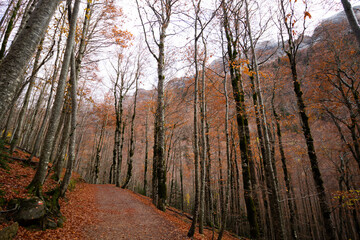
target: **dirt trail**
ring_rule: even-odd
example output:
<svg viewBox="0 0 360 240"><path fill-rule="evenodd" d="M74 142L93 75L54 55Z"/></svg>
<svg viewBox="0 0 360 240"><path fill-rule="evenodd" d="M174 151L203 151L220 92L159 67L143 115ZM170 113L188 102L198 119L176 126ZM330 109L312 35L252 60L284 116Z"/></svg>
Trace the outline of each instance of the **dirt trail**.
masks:
<svg viewBox="0 0 360 240"><path fill-rule="evenodd" d="M96 185L96 203L98 204L96 214L97 218L99 221L96 225L90 226L86 230L89 239L94 239L98 240L103 239L182 239L187 239L186 234L171 223L152 207L145 204L127 190L120 189L110 185Z"/></svg>

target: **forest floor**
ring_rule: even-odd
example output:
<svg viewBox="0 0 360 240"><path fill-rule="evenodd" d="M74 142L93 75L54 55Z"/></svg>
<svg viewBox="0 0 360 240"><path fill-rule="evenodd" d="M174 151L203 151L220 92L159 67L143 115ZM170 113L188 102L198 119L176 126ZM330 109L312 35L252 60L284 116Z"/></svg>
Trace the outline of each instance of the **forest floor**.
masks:
<svg viewBox="0 0 360 240"><path fill-rule="evenodd" d="M42 230L20 227L14 239L63 239L65 240L86 239L188 239L186 235L191 223L190 219L178 210L170 208L165 212L158 210L152 203L151 199L128 190L117 188L113 185L98 185L88 184L81 180L77 174L74 174L74 181L76 184L71 191L67 192L66 198L60 201L61 211L66 220L63 228ZM13 198L25 198L30 197L25 188L30 183L31 179L35 172L35 167L26 165L21 161L13 160L8 162L8 169L0 168L0 211L5 209L3 204ZM212 239L212 231L206 228L203 235L196 233L194 239ZM19 151L12 156L21 159L26 159L29 154ZM50 189L56 186L56 182L49 178L44 189ZM4 228L12 224L12 222L0 222L0 231ZM223 239L239 239L226 232ZM216 231L213 239L217 238Z"/></svg>

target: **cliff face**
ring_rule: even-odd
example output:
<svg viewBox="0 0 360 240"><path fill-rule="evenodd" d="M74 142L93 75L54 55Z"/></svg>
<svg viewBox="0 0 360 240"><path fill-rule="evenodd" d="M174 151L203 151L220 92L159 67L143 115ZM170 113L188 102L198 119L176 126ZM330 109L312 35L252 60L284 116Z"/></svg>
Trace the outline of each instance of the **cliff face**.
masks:
<svg viewBox="0 0 360 240"><path fill-rule="evenodd" d="M300 44L298 57L300 62L304 54L303 53L307 51L309 47L313 46L317 43L320 43L326 39L328 34L335 28L337 29L337 33L344 36L347 35L351 35L351 31L344 11L342 11L330 17L323 20L315 29L311 36L304 36L301 44ZM284 51L278 46L278 42L269 40L258 43L256 47L258 54L259 62L263 62L266 58L268 60L263 64L263 68L267 68L266 66L276 63L277 60L285 55ZM176 90L180 93L185 94L190 94L186 91L186 82L189 81L189 77L185 77L181 78L175 78L167 82L167 88ZM208 68L215 72L220 73L224 72L223 61L221 58L213 60L209 65ZM150 96L154 94L153 90L149 90L141 89L139 92L139 99L143 99L149 100ZM354 11L360 22L360 5L353 7ZM272 56L269 58L270 54Z"/></svg>
<svg viewBox="0 0 360 240"><path fill-rule="evenodd" d="M340 31L339 34L346 35L351 34L351 30L347 20L345 12L342 11L330 17L323 20L315 29L311 36L305 36L300 46L300 50L303 50L316 43L325 39L327 34L328 29L335 28ZM271 52L275 53L273 57L269 60L273 60L284 55L284 53L281 48L278 48L278 43L273 41L264 41L257 44L257 51L262 55L267 55L262 53L267 53ZM360 5L353 7L354 12L359 22L360 20Z"/></svg>

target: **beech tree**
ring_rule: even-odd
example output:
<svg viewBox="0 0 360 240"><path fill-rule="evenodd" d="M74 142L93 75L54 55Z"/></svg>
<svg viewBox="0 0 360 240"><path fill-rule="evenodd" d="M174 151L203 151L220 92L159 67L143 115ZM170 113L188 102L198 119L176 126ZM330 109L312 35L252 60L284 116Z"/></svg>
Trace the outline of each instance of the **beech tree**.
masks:
<svg viewBox="0 0 360 240"><path fill-rule="evenodd" d="M359 46L360 48L360 27L355 13L354 12L350 2L347 0L341 0L341 2L342 4L346 15L351 28L357 40Z"/></svg>
<svg viewBox="0 0 360 240"><path fill-rule="evenodd" d="M153 173L152 192L153 201L159 209L165 211L166 209L167 190L166 185L165 150L164 146L165 140L165 131L164 127L165 121L164 103L165 65L165 42L167 35L167 31L174 8L178 1L179 0L167 0L155 1L145 0L144 2L150 10L146 10L142 7L140 7L139 0L136 0L139 15L145 37L145 41L149 51L156 61L157 63L158 78L157 91L157 104L155 116L154 141ZM154 52L157 51L150 45L149 36L152 36L152 40L156 45L158 53ZM148 11L152 12L154 19L144 19L143 15L148 16Z"/></svg>
<svg viewBox="0 0 360 240"><path fill-rule="evenodd" d="M331 212L329 204L328 205L324 184L319 167L318 160L314 144L314 139L311 130L308 115L306 111L306 106L303 97L303 93L301 89L300 78L299 80L297 69L297 54L301 43L304 37L305 27L300 33L298 39L295 39L295 34L294 26L296 22L294 12L296 2L285 2L284 0L280 0L279 5L281 17L281 33L282 47L286 54L289 60L289 66L291 69L291 73L293 85L293 89L297 100L298 113L301 119L301 125L307 148L307 151L311 166L312 173L318 195L320 207L326 230L327 238L330 239L337 239L334 226L331 217ZM304 22L308 15L306 1L305 3Z"/></svg>
<svg viewBox="0 0 360 240"><path fill-rule="evenodd" d="M55 131L59 124L61 110L63 103L65 86L72 54L75 40L75 34L77 18L79 10L80 0L75 0L75 4L72 10L71 2L68 2L68 6L71 16L69 16L70 22L70 27L62 67L55 97L51 115L49 121L49 125L44 142L40 157L40 162L35 175L32 181L28 187L29 189L34 191L37 195L41 195L41 189L44 182L49 161L50 153L52 149L52 143L55 136Z"/></svg>
<svg viewBox="0 0 360 240"><path fill-rule="evenodd" d="M234 100L236 104L236 116L240 146L242 164L243 178L244 196L246 204L247 216L250 226L250 231L251 237L256 238L259 236L259 231L257 215L256 211L258 211L255 206L252 191L251 175L250 170L250 162L253 161L250 146L249 125L246 110L245 99L241 73L239 67L235 66L238 60L238 52L237 31L232 32L229 14L231 14L230 9L232 5L232 1L222 1L223 17L223 27L227 42L226 41L227 51L227 58L230 68L230 75L233 92ZM235 23L235 29L237 26Z"/></svg>
<svg viewBox="0 0 360 240"><path fill-rule="evenodd" d="M132 173L133 163L133 159L135 152L135 136L134 130L135 120L137 108L138 87L139 78L141 74L141 64L140 59L141 61L141 55L139 55L137 60L136 67L133 78L134 78L135 86L135 92L133 98L134 98L133 107L133 112L131 117L130 130L130 140L128 155L128 164L127 174L125 180L125 181L121 187L126 189L131 179L133 172Z"/></svg>
<svg viewBox="0 0 360 240"><path fill-rule="evenodd" d="M51 19L60 1L60 0L49 1L45 0L40 0L35 9L31 14L29 19L26 24L26 26L22 29L17 38L13 43L6 56L2 60L0 64L0 115L3 119L6 110L9 106L17 88L20 82L20 76L24 73L25 69L37 47L43 37Z"/></svg>

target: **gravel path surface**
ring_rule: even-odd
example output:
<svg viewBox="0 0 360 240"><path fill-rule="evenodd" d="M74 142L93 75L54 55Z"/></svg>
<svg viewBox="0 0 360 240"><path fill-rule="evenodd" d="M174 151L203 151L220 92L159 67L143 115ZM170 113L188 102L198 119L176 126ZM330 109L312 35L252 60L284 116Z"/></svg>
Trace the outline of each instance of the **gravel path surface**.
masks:
<svg viewBox="0 0 360 240"><path fill-rule="evenodd" d="M103 239L158 239L188 239L184 233L165 218L155 209L145 204L138 199L131 193L129 191L114 187L113 185L96 185L96 201L98 205L97 208L96 215L99 221L95 226L89 226L86 230L89 239L94 239L98 240Z"/></svg>

